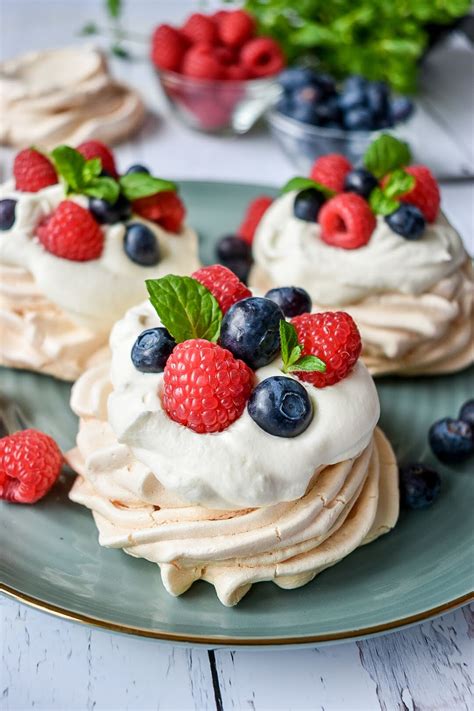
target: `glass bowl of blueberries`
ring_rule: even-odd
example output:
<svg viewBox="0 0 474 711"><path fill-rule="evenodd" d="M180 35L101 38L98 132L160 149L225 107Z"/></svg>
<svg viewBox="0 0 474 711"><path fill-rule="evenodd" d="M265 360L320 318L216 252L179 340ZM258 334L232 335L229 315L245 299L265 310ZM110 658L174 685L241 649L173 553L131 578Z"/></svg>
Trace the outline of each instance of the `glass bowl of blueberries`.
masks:
<svg viewBox="0 0 474 711"><path fill-rule="evenodd" d="M339 85L329 75L319 73L308 67L295 66L285 70L278 76L281 90L279 98L267 114L267 118L272 134L300 171L307 173L317 156L329 153L339 153L344 155L355 165L379 131L388 132L397 135L399 127L410 119L415 109L413 102L408 97L393 95L385 82L368 80L358 75L351 75Z"/></svg>

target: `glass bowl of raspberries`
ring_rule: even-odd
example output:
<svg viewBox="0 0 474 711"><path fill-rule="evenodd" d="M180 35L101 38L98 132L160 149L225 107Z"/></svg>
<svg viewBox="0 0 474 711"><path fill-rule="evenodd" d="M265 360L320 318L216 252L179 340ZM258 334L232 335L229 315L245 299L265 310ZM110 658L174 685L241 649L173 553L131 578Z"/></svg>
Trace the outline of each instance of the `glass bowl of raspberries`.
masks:
<svg viewBox="0 0 474 711"><path fill-rule="evenodd" d="M243 10L223 10L210 15L193 12L179 29L163 23L153 31L151 47L151 59L168 102L176 114L190 127L207 132L239 134L246 133L275 101L280 93L277 76L285 66L285 57L278 43L273 38L256 35L256 24L253 16Z"/></svg>
<svg viewBox="0 0 474 711"><path fill-rule="evenodd" d="M317 157L329 153L342 154L355 164L360 160L368 146L381 131L391 133L401 138L406 136L406 125L414 112L415 106L409 97L393 95L385 82L368 80L358 75L349 76L345 81L339 84L326 74L319 73L308 67L296 66L285 69L279 76L280 96L267 114L267 119L274 137L300 170L307 172Z"/></svg>

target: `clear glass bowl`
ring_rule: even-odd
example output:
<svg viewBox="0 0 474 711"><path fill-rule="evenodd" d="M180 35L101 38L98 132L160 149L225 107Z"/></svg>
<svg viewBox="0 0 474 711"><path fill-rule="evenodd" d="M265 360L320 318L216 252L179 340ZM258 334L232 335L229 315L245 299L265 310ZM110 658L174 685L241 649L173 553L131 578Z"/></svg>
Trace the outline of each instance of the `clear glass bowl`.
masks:
<svg viewBox="0 0 474 711"><path fill-rule="evenodd" d="M266 115L272 134L288 156L302 174L308 174L313 162L318 156L329 153L339 153L344 155L354 164L359 162L368 146L376 136L382 133L389 133L398 137L403 138L396 128L370 131L345 131L341 129L320 127L304 123L286 116L275 109L270 109Z"/></svg>
<svg viewBox="0 0 474 711"><path fill-rule="evenodd" d="M210 133L245 134L275 101L280 92L276 77L241 81L196 79L170 71L157 71L159 80L170 105L176 114L184 123L192 128Z"/></svg>

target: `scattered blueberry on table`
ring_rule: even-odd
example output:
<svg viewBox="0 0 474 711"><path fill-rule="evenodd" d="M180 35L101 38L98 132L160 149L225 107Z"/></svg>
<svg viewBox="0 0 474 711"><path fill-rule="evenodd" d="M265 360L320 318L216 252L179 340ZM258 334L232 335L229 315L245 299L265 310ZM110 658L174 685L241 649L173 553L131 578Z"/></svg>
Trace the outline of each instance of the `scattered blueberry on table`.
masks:
<svg viewBox="0 0 474 711"><path fill-rule="evenodd" d="M421 463L413 463L400 467L399 474L401 503L404 507L412 509L425 509L432 505L440 492L441 482L439 474L434 470Z"/></svg>
<svg viewBox="0 0 474 711"><path fill-rule="evenodd" d="M440 461L447 463L461 462L474 453L474 442L473 429L471 424L463 420L446 417L434 423L429 430L429 440L430 446L433 452Z"/></svg>

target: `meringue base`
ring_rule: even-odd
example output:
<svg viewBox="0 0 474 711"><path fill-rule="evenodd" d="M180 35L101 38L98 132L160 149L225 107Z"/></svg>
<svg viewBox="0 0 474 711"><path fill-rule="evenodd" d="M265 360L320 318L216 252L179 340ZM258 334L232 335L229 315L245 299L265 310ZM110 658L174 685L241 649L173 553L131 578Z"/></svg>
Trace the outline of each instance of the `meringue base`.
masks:
<svg viewBox="0 0 474 711"><path fill-rule="evenodd" d="M97 334L74 323L64 311L44 297L38 290L31 274L23 268L0 265L0 365L48 374L65 381L74 381L89 367L100 361L103 354L107 352L107 333Z"/></svg>
<svg viewBox="0 0 474 711"><path fill-rule="evenodd" d="M417 295L394 293L374 295L354 304L332 307L313 304L313 311L337 310L342 309L351 314L360 329L363 343L362 357L372 376L392 374L397 375L433 375L460 371L474 363L474 334L473 323L474 301L474 278L471 264L468 258L462 268L439 282L430 291ZM249 281L250 286L264 293L275 286L262 268L256 265L252 268Z"/></svg>
<svg viewBox="0 0 474 711"><path fill-rule="evenodd" d="M159 565L164 588L173 596L180 596L197 580L207 581L214 586L219 599L226 606L235 606L256 582L272 581L282 588L297 588L311 581L317 574L341 560L356 548L374 540L394 527L398 517L399 503L397 464L391 446L381 431L377 428L370 443L357 457L324 468L316 474L306 494L300 499L260 508L223 511L186 503L164 488L148 468L136 460L129 448L119 443L105 419L82 414L76 448L67 455L68 464L79 474L70 492L71 500L92 510L102 546L122 549L131 556L144 558ZM109 366L105 364L84 374L96 412L104 411L108 390L102 386Z"/></svg>

